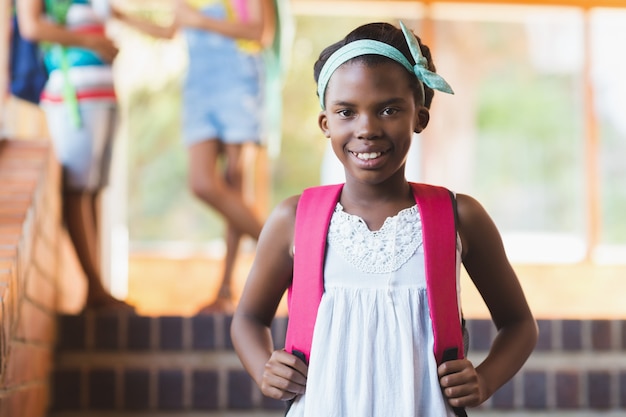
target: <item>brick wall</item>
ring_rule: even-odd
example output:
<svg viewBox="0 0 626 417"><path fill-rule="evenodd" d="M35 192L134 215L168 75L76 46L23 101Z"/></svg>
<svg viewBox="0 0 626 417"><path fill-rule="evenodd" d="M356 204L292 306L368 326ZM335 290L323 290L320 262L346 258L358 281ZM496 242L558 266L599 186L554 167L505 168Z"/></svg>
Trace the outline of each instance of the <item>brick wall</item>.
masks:
<svg viewBox="0 0 626 417"><path fill-rule="evenodd" d="M42 417L46 415L49 395L49 376L52 366L56 327L55 301L56 297L56 278L58 274L58 242L60 226L60 201L58 191L60 172L47 142L0 140L0 340L0 417Z"/></svg>
<svg viewBox="0 0 626 417"><path fill-rule="evenodd" d="M230 316L152 317L100 313L96 315L62 316L59 323L59 348L54 376L53 417L65 417L90 415L107 416L150 416L174 414L178 416L232 416L255 415L278 416L283 414L283 404L264 398L244 371L233 350L229 335ZM523 411L553 415L599 415L604 412L626 413L626 358L621 354L626 347L626 320L539 320L541 336L536 350L521 372L471 415L503 415ZM483 358L495 334L494 326L487 320L469 319L468 327L471 336L469 357L476 363ZM287 319L281 318L275 321L273 329L275 340L282 341Z"/></svg>

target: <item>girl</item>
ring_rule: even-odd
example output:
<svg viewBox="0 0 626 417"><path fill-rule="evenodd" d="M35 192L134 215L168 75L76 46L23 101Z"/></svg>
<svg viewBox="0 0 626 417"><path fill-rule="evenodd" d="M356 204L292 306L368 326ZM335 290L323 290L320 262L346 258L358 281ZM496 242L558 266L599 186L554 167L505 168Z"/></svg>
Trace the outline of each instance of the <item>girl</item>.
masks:
<svg viewBox="0 0 626 417"><path fill-rule="evenodd" d="M108 17L108 0L62 0L45 1L37 0L18 0L16 4L19 24L23 36L28 39L53 45L46 48L45 62L50 75L41 98L41 104L46 116L48 128L58 158L63 168L63 218L78 258L87 279L87 291L86 308L134 310L131 306L113 297L105 288L101 280L98 257L100 237L98 204L100 193L107 184L110 161L118 114L111 63L119 50L105 34L105 22ZM64 60L68 68L63 70Z"/></svg>
<svg viewBox="0 0 626 417"><path fill-rule="evenodd" d="M197 197L224 217L226 224L226 250L223 273L217 299L203 307L199 312L232 312L234 308L231 290L231 279L241 237L246 234L257 240L262 223L243 198L243 169L242 150L245 143L260 143L263 135L263 71L260 50L272 42L275 29L274 0L176 0L174 25L167 27L160 27L116 8L113 15L126 23L153 36L171 38L178 28L182 29L188 49L189 63L183 86L183 140L188 149L190 188Z"/></svg>
<svg viewBox="0 0 626 417"><path fill-rule="evenodd" d="M452 92L446 82L436 74L428 48L410 32L385 23L371 23L358 28L322 52L314 68L322 110L317 122L344 168L346 179L330 223L324 267L324 290L314 328L309 365L285 350L274 350L269 328L277 307L292 278L294 222L299 196L291 197L277 206L264 226L257 248L257 255L231 326L233 344L245 367L265 395L275 399L294 400L288 416L454 416L453 407L474 407L484 402L519 370L536 344L537 328L516 276L507 259L497 229L481 205L470 196L458 194L457 280L461 261L490 309L498 334L486 359L476 367L468 359L452 360L437 367L432 349L433 341L426 290L421 233L403 233L407 230L421 230L419 212L405 176L405 163L413 132L419 133L427 126L433 89ZM383 258L373 256L377 247L394 247L394 251Z"/></svg>

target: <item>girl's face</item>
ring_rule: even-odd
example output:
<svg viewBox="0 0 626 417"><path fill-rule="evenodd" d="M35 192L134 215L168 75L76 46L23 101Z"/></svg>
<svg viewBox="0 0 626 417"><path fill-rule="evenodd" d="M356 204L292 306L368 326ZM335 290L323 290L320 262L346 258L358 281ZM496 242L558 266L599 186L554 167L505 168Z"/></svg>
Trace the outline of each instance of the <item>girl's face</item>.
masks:
<svg viewBox="0 0 626 417"><path fill-rule="evenodd" d="M416 104L413 92L409 83L410 74L402 66L391 61L371 66L358 61L349 61L338 68L331 77L325 93L326 109L319 114L319 125L326 137L330 138L334 152L344 166L346 177L372 184L379 184L398 173L404 177L404 166L411 142L413 132L419 133L426 127L429 117L428 109Z"/></svg>

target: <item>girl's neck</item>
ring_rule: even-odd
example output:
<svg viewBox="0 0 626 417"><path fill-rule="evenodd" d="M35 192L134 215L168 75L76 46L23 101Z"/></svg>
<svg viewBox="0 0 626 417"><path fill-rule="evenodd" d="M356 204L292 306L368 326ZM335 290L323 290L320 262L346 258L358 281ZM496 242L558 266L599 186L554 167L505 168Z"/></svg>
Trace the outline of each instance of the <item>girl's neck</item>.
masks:
<svg viewBox="0 0 626 417"><path fill-rule="evenodd" d="M380 184L369 184L347 181L342 191L340 200L345 212L356 215L362 218L371 230L377 230L381 227L386 218L394 216L403 209L413 206L415 203L410 186L404 178L402 181L391 181Z"/></svg>

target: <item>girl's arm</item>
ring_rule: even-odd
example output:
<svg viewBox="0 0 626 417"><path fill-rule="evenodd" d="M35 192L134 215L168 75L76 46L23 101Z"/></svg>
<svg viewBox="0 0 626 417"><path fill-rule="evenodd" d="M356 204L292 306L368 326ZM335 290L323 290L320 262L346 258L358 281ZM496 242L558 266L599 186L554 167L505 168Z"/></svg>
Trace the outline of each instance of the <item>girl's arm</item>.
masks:
<svg viewBox="0 0 626 417"><path fill-rule="evenodd" d="M131 27L146 34L157 38L172 39L176 33L177 27L175 19L170 26L161 26L141 17L130 14L119 8L113 5L111 8L112 12L112 16Z"/></svg>
<svg viewBox="0 0 626 417"><path fill-rule="evenodd" d="M301 360L283 350L274 351L270 326L282 297L291 282L293 267L292 248L297 197L292 197L277 206L265 224L258 241L255 258L242 295L232 321L231 335L235 349L245 368L260 388L264 395L277 399L287 400L303 393L306 382L307 367Z"/></svg>
<svg viewBox="0 0 626 417"><path fill-rule="evenodd" d="M20 33L24 38L32 41L57 43L63 45L80 47L92 50L98 54L104 61L111 62L117 54L118 50L111 40L103 35L97 34L87 34L83 33L79 34L69 30L62 26L50 21L45 17L42 2L41 0L18 0L16 5L18 21L20 29Z"/></svg>
<svg viewBox="0 0 626 417"><path fill-rule="evenodd" d="M199 11L193 8L183 0L177 0L176 20L180 26L192 27L208 31L212 31L233 38L257 41L264 47L270 45L274 39L276 25L274 5L273 0L247 0L248 20L245 22L220 19L214 19L204 15Z"/></svg>
<svg viewBox="0 0 626 417"><path fill-rule="evenodd" d="M440 366L439 371L444 392L453 406L476 406L482 403L518 372L530 355L536 344L538 333L536 322L530 310L517 277L506 256L499 232L490 217L479 203L468 195L457 195L459 219L459 231L463 247L463 263L470 277L486 303L498 333L485 360L474 369L472 364L465 360L447 362Z"/></svg>

